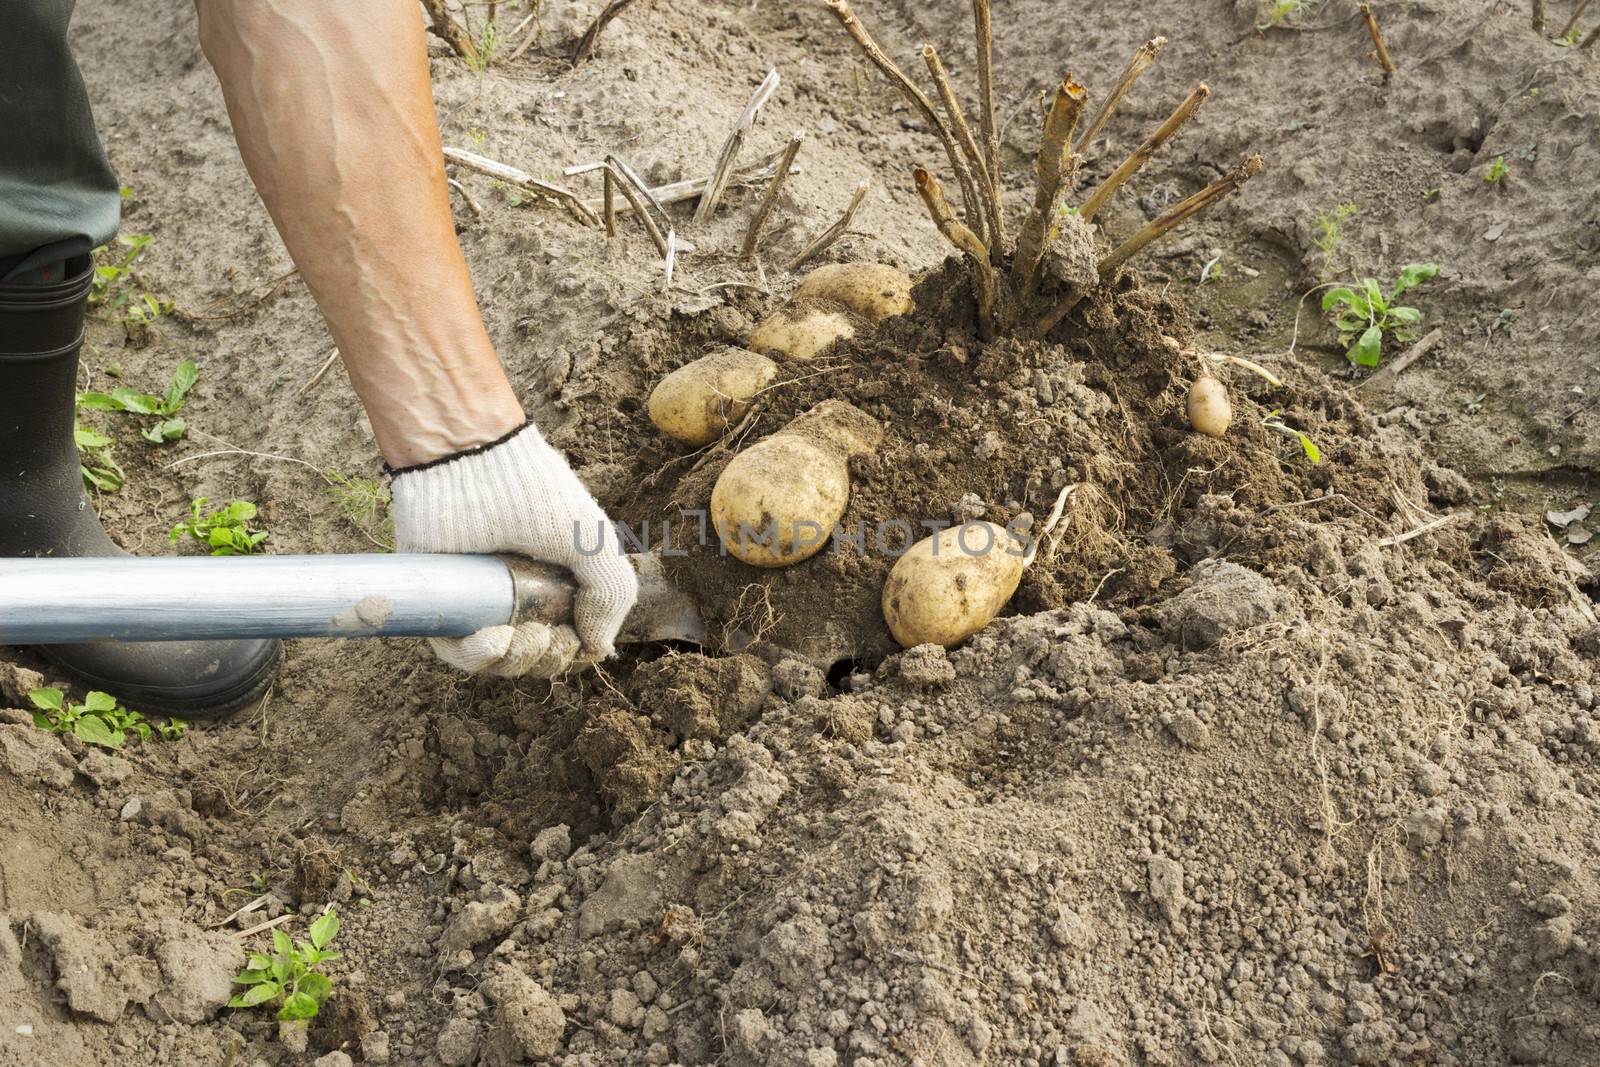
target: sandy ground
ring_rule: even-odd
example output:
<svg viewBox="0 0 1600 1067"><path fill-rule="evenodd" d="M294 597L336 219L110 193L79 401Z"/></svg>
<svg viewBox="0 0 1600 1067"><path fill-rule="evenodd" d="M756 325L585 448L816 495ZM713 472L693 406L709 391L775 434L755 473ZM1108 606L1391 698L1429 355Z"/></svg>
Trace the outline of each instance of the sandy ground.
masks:
<svg viewBox="0 0 1600 1067"><path fill-rule="evenodd" d="M1137 264L1144 289L1102 303L1045 347L983 350L935 273L916 321L842 352L833 377L796 388L861 404L898 434L914 425L908 376L950 403L948 454L926 465L929 508L956 510L985 430L1033 425L1061 472L1118 505L1078 516L1079 553L1036 571L1009 616L957 652L859 655L825 672L771 644L739 658L652 648L595 677L551 686L458 678L419 644L294 644L273 695L235 720L106 756L8 715L0 729L0 1063L301 1063L340 1049L358 1062L636 1064L1591 1064L1600 1032L1594 611L1580 548L1540 514L1589 502L1600 371L1592 355L1600 229L1598 54L1541 39L1521 4L1421 1L1378 8L1399 72L1385 81L1353 3L1333 0L1264 32L1252 3L997 3L996 46L1012 213L1027 206L1038 97L1066 72L1101 93L1144 38L1169 42L1083 165L1087 188L1201 79L1214 90L1195 122L1120 194L1100 221L1117 237L1253 151L1268 165L1244 192ZM652 182L699 176L768 68L784 77L745 154L756 162L801 129L808 137L755 269L733 257L760 187L740 187L708 225L676 220L695 247L666 292L651 243L628 225L617 240L465 171L456 216L491 331L529 408L613 508L659 506L642 477L673 469L640 410L655 377L714 343L736 344L796 283L783 264L835 218L860 180L874 183L850 233L824 259L885 261L923 278L946 254L907 178L940 149L818 5L645 1L610 27L599 59L572 72L561 57L598 5L546 0L543 38L523 60L476 75L436 48L436 93L446 142L546 175L617 152ZM156 554L195 496L258 501L274 553L372 551L383 525L352 523L318 471L373 478L379 458L340 369L310 385L332 344L285 255L243 172L186 7L127 0L79 6L76 37L112 160L135 195L124 229L154 236L140 279L179 308L132 347L112 320L93 325L83 382L160 385L181 359L200 361L185 441L156 449L124 417L91 416L116 441L129 484L95 504L122 545ZM303 1048L279 1039L269 1013L219 1010L220 981L239 966L242 927L333 901L344 916L333 998ZM1444 268L1413 300L1444 341L1387 388L1356 383L1310 289L1425 259ZM1161 336L1258 360L1291 381L1283 394L1233 375L1240 428L1211 451L1170 430L1185 371L1156 365ZM863 1L857 11L909 71L929 39L962 86L973 84L966 4ZM1046 506L1058 486L1009 461L979 494L999 521ZM1315 470L1254 425L1274 404L1319 436L1326 458ZM818 560L767 587L774 598L833 587ZM867 466L861 499L897 500L919 487ZM0 707L24 706L27 679L0 668ZM1434 535L1383 543L1446 512L1461 517ZM1354 203L1330 252L1316 219ZM1132 477L1095 458L1123 456L1166 479ZM846 613L816 618L864 634L877 620Z"/></svg>

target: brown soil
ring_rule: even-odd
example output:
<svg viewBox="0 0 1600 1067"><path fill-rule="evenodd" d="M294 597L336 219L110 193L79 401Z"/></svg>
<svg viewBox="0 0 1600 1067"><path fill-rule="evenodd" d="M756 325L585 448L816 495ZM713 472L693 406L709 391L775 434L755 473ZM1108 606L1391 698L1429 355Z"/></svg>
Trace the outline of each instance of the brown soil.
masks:
<svg viewBox="0 0 1600 1067"><path fill-rule="evenodd" d="M739 344L797 281L779 266L830 223L862 177L877 183L849 234L824 259L886 261L916 274L918 310L787 376L741 439L752 442L823 399L846 399L885 424L886 446L852 465L851 521L1042 517L1074 483L1064 537L1031 568L1006 617L956 651L891 649L877 613L885 556L823 556L772 574L697 550L673 565L720 625L761 636L744 654L649 647L558 686L454 676L411 643L294 643L271 698L231 721L108 755L36 729L21 708L34 679L0 667L0 1064L303 1063L335 1050L368 1064L948 1064L1591 1065L1600 1028L1600 725L1588 569L1518 507L1591 503L1593 279L1599 247L1597 55L1537 38L1519 6L1435 1L1377 6L1399 73L1382 82L1353 3L1333 0L1262 33L1255 4L999 5L996 44L1014 210L1024 202L1034 97L1063 72L1101 92L1145 36L1171 39L1085 166L1095 182L1200 78L1215 90L1197 119L1099 219L1114 239L1252 150L1269 164L1240 196L1173 238L1045 343L974 340L967 296L903 174L940 150L819 8L641 3L611 25L597 60L574 72L560 58L598 2L543 8L544 37L523 60L477 77L441 53L433 65L445 139L543 174L617 150L652 181L698 175L769 65L785 77L747 152L753 160L802 127L810 136L764 244L761 272L731 258L760 188L739 188L706 226L677 222L697 247L666 292L649 241L628 226L616 241L463 173L485 215L457 214L491 330L529 407L605 502L635 524L703 504L726 452L668 449L641 410L653 380L715 344ZM257 500L275 552L371 551L383 529L352 524L313 468L366 477L378 460L341 370L306 388L331 346L302 286L268 287L289 265L243 173L186 7L136 1L79 7L78 42L113 160L136 195L126 229L155 235L142 282L180 307L132 348L113 321L93 325L84 383L159 384L181 358L202 362L184 443L148 447L129 420L102 414L130 481L95 504L121 544L155 554L194 496ZM1446 268L1415 300L1447 342L1382 393L1353 382L1306 289L1353 269L1386 277L1423 258ZM330 901L343 915L333 998L301 1051L262 1012L219 1009L251 926L289 912L293 934ZM965 87L967 4L862 0L857 10L897 57L929 38ZM1221 441L1184 428L1194 349L1249 355L1287 380L1283 390L1229 367L1236 422ZM1313 247L1318 212L1357 202L1331 257ZM1260 422L1274 408L1322 447L1319 466Z"/></svg>

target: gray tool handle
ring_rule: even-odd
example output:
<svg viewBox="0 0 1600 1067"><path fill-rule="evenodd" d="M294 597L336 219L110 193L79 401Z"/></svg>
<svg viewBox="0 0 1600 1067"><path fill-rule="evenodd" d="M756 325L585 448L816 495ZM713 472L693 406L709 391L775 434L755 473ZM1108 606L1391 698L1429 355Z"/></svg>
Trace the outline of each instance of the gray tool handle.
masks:
<svg viewBox="0 0 1600 1067"><path fill-rule="evenodd" d="M482 555L366 554L318 556L0 559L0 644L64 644L97 641L158 641L285 637L460 637L487 626L537 619L554 624L571 622L575 585L565 570L517 558ZM704 635L692 606L662 579L657 558L636 556L641 585L640 602L624 629L622 641L664 638L697 640Z"/></svg>

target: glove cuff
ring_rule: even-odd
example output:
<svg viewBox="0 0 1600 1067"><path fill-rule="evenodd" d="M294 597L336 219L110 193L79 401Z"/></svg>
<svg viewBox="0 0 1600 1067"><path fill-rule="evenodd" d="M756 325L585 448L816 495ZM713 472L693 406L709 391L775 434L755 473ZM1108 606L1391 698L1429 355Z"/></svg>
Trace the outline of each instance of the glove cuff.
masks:
<svg viewBox="0 0 1600 1067"><path fill-rule="evenodd" d="M383 471L392 479L401 475L413 473L448 464L461 459L479 454L507 443L530 429L542 444L542 439L531 419L526 419L520 424L494 440L418 464L396 468L384 463Z"/></svg>

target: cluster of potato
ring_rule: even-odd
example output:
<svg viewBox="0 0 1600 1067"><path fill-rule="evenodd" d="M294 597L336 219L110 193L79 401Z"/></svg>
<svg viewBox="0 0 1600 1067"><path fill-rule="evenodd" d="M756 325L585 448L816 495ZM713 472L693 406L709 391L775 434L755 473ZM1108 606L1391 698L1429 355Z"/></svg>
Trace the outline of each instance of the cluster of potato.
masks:
<svg viewBox="0 0 1600 1067"><path fill-rule="evenodd" d="M727 347L708 354L666 375L651 393L646 410L660 432L686 445L700 448L719 439L749 413L759 396L777 380L781 363L810 363L833 345L914 308L909 276L880 264L852 263L817 267L802 280L789 303L767 316L753 331L746 348ZM794 419L777 432L739 452L726 466L712 490L711 522L728 552L747 564L767 568L787 567L809 558L821 550L846 510L850 494L849 459L878 449L884 430L875 419L844 401L829 400ZM929 642L953 647L982 628L1004 607L1018 586L1026 564L1024 545L1006 529L985 522L946 529L913 545L893 566L882 596L882 611L893 637L906 648ZM1231 417L1226 393L1213 379L1198 381L1189 399L1189 415L1197 431L1220 436Z"/></svg>

